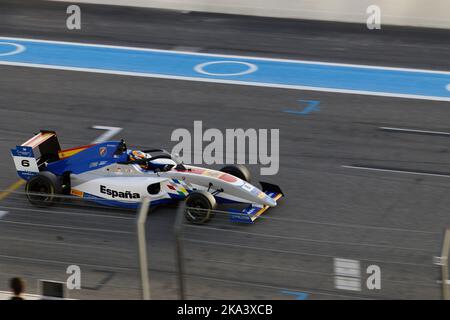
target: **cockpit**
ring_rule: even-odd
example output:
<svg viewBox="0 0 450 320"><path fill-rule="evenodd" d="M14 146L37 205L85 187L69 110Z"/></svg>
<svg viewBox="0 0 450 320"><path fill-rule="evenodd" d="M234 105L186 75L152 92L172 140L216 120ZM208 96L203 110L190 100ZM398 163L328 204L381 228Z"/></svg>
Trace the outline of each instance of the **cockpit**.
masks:
<svg viewBox="0 0 450 320"><path fill-rule="evenodd" d="M148 171L161 172L165 172L169 171L173 169L181 170L185 170L185 168L177 155L173 155L166 151L162 149L151 149L147 150L129 149L126 146L125 142L122 140L118 147L116 153L121 154L127 153L127 160L124 164L132 164L139 165L142 170Z"/></svg>
<svg viewBox="0 0 450 320"><path fill-rule="evenodd" d="M139 165L142 169L146 171L165 172L169 171L176 167L177 163L173 160L170 154L165 154L152 156L148 150L140 151L142 150L129 150L128 153L129 164L135 164Z"/></svg>

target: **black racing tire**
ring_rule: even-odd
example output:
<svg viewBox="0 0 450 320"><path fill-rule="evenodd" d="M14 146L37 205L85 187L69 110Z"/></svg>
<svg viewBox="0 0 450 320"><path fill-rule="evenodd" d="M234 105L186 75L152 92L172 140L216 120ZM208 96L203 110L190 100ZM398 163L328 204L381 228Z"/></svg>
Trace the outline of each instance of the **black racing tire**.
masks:
<svg viewBox="0 0 450 320"><path fill-rule="evenodd" d="M52 205L59 200L58 195L62 193L62 187L60 179L57 176L50 172L42 172L28 180L25 186L25 192L28 199L30 203L38 207L47 207Z"/></svg>
<svg viewBox="0 0 450 320"><path fill-rule="evenodd" d="M190 223L197 224L203 224L209 221L214 212L212 212L217 206L217 202L213 195L205 191L195 191L190 193L186 199L186 204L185 217Z"/></svg>
<svg viewBox="0 0 450 320"><path fill-rule="evenodd" d="M243 180L247 182L251 182L251 174L248 168L243 165L228 165L224 167L219 171L227 173Z"/></svg>

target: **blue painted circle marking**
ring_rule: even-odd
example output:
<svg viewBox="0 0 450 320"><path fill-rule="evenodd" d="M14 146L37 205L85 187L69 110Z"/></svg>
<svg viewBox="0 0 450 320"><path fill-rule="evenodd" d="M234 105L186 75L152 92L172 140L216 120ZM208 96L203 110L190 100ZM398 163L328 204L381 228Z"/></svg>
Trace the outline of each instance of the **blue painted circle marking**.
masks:
<svg viewBox="0 0 450 320"><path fill-rule="evenodd" d="M211 62L208 62L196 65L194 68L195 71L202 74L213 76L239 76L248 74L253 73L258 70L257 66L251 63L238 61L215 61ZM217 65L220 64L237 64L244 65L247 69L243 71L230 73L216 73L205 71L205 67L213 65Z"/></svg>
<svg viewBox="0 0 450 320"><path fill-rule="evenodd" d="M450 91L450 83L449 84L448 83L446 87L447 91Z"/></svg>
<svg viewBox="0 0 450 320"><path fill-rule="evenodd" d="M0 42L0 56L6 56L15 55L25 51L25 46L19 44L7 42ZM2 52L2 46L4 45L13 46L12 51L6 52Z"/></svg>

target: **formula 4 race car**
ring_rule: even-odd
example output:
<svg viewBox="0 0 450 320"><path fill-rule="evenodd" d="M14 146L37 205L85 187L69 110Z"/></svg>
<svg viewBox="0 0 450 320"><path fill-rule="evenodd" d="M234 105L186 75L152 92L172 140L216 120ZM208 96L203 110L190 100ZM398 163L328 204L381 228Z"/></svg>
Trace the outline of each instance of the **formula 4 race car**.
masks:
<svg viewBox="0 0 450 320"><path fill-rule="evenodd" d="M21 145L11 150L18 175L26 181L25 192L31 204L41 207L49 206L62 197L58 195L72 195L104 205L131 208L137 208L144 197L149 197L151 206L178 200L186 200L186 219L193 223L200 224L208 221L218 203L240 203L249 205L241 210L228 210L232 222L251 223L270 207L275 207L283 194L279 187L272 184L261 182L261 190L249 183L251 173L243 166L226 166L219 171L183 164L177 157L161 149L145 150L136 150L128 149L124 141L111 141L61 150L55 131L41 130L39 133Z"/></svg>

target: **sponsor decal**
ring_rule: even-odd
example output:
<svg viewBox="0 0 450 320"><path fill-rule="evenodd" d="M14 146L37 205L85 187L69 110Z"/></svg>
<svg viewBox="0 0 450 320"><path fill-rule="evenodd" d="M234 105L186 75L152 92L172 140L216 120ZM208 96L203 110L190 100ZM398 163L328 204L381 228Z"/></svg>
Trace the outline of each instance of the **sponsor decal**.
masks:
<svg viewBox="0 0 450 320"><path fill-rule="evenodd" d="M263 192L261 192L258 194L258 198L263 199L267 197L267 195Z"/></svg>
<svg viewBox="0 0 450 320"><path fill-rule="evenodd" d="M189 187L184 183L186 182L181 182L177 179L172 179L173 183L174 184L168 183L167 186L170 190L176 191L179 194L177 195L183 196L187 195L189 192L185 189L189 189Z"/></svg>
<svg viewBox="0 0 450 320"><path fill-rule="evenodd" d="M140 198L140 194L138 193L134 193L130 191L119 191L111 189L110 189L103 185L100 185L100 192L103 194L105 194L112 197L113 199L115 198L128 199L138 199Z"/></svg>
<svg viewBox="0 0 450 320"><path fill-rule="evenodd" d="M92 162L89 164L89 168L93 168L98 166L98 162Z"/></svg>
<svg viewBox="0 0 450 320"><path fill-rule="evenodd" d="M226 182L233 183L238 182L238 179L235 177L229 174L225 173L223 173L219 178L224 181Z"/></svg>
<svg viewBox="0 0 450 320"><path fill-rule="evenodd" d="M194 168L190 168L190 172L196 174L203 175L211 177L220 179L226 182L233 183L238 182L238 178L235 177L226 173L214 171L206 169Z"/></svg>
<svg viewBox="0 0 450 320"><path fill-rule="evenodd" d="M15 149L11 149L13 156L31 157L33 157L32 147L18 147Z"/></svg>
<svg viewBox="0 0 450 320"><path fill-rule="evenodd" d="M219 177L224 174L222 172L218 172L209 170L205 170L203 173L203 175L215 178L219 178Z"/></svg>
<svg viewBox="0 0 450 320"><path fill-rule="evenodd" d="M83 197L84 193L81 191L75 189L71 189L71 194L79 197Z"/></svg>
<svg viewBox="0 0 450 320"><path fill-rule="evenodd" d="M63 150L58 152L59 158L62 159L67 158L79 153L80 152L85 150L92 146L93 145L85 145L87 146L83 146L67 149Z"/></svg>
<svg viewBox="0 0 450 320"><path fill-rule="evenodd" d="M107 164L109 162L105 161L96 162L98 161L94 162L92 162L89 164L89 168L93 168L103 166Z"/></svg>
<svg viewBox="0 0 450 320"><path fill-rule="evenodd" d="M107 149L106 147L101 147L100 149L99 147L99 152L101 157L104 157L106 155Z"/></svg>

